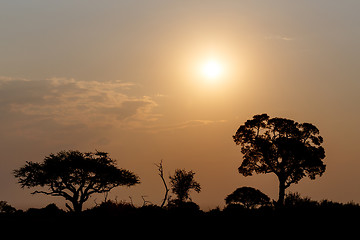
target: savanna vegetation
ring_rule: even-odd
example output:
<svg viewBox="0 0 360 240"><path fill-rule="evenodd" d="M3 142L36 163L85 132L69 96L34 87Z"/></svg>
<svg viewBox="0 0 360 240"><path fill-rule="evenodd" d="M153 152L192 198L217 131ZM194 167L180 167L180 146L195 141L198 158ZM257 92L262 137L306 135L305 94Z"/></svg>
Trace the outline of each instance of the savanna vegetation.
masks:
<svg viewBox="0 0 360 240"><path fill-rule="evenodd" d="M254 174L275 174L279 181L279 194L278 199L274 200L258 189L248 186L240 186L231 193L224 197L225 207L203 210L191 199L191 195L200 193L202 189L196 178L195 172L177 168L171 176L165 176L162 160L157 166L159 175L164 185L164 196L162 202L158 205L150 203L144 199L142 206L134 206L131 201L127 202L107 199L88 209L83 209L83 205L94 194L101 193L106 194L115 188L125 186L130 187L140 183L140 177L130 170L119 168L114 159L110 158L108 153L96 151L83 153L75 150L64 151L46 156L42 162L26 162L24 166L14 170L13 174L22 188L29 188L36 189L31 194L44 194L49 196L60 197L64 199L66 208L60 208L52 203L41 209L18 210L5 201L0 201L0 217L24 217L67 218L76 217L97 218L102 219L110 217L125 222L131 219L182 219L198 218L203 219L234 219L238 222L247 221L251 219L280 219L292 221L299 218L326 219L331 216L342 217L360 216L360 205L354 202L340 203L327 200L316 201L308 197L303 197L298 193L285 192L290 185L298 183L302 178L307 177L313 180L320 176L325 172L323 140L315 126L309 123L298 123L292 120L283 118L271 118L266 114L255 116L240 126L233 137L234 142L239 145L242 155L242 159L238 172L244 176L250 176Z"/></svg>

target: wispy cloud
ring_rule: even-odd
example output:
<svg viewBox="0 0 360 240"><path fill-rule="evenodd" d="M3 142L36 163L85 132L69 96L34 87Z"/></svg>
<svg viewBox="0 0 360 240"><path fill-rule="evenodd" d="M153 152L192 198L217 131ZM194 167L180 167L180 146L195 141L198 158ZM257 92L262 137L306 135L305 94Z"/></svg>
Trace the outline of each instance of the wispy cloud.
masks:
<svg viewBox="0 0 360 240"><path fill-rule="evenodd" d="M282 35L269 35L264 38L267 40L277 40L288 41L292 41L295 39L293 38L288 36Z"/></svg>
<svg viewBox="0 0 360 240"><path fill-rule="evenodd" d="M219 124L227 122L226 120L190 120L182 122L171 124L161 125L157 125L147 126L143 128L146 130L146 131L154 133L166 131L179 130L189 128L193 128L211 125L215 124Z"/></svg>
<svg viewBox="0 0 360 240"><path fill-rule="evenodd" d="M88 126L100 126L113 125L132 128L141 126L145 122L156 121L160 115L153 114L152 111L158 104L150 97L146 96L130 96L126 92L136 84L127 82L115 81L100 82L94 81L79 81L74 79L64 78L54 78L42 80L32 80L7 78L3 77L0 80L0 110L23 115L35 117L42 120L52 120L62 125L84 124Z"/></svg>

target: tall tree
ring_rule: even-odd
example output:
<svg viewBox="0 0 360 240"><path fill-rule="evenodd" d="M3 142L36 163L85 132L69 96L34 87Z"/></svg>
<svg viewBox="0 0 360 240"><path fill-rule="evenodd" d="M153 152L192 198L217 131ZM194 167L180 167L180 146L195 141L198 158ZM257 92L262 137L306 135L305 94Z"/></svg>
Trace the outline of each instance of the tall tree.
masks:
<svg viewBox="0 0 360 240"><path fill-rule="evenodd" d="M325 158L325 149L321 146L323 139L319 134L319 130L313 125L309 123L299 123L289 119L283 118L271 118L266 114L254 115L252 119L247 121L241 125L233 137L235 143L241 146L241 151L243 155L243 161L238 169L241 174L245 176L250 176L254 173L275 173L279 181L279 194L278 203L281 207L284 201L285 191L291 184L299 182L302 178L306 176L313 180L318 176L321 176L325 170L325 166L322 160Z"/></svg>
<svg viewBox="0 0 360 240"><path fill-rule="evenodd" d="M64 198L72 204L72 207L66 203L67 208L71 211L80 212L85 201L94 193L105 193L118 186L131 186L140 183L138 176L127 170L117 168L115 161L108 156L108 153L96 151L95 153L91 152L83 153L71 150L69 151L62 151L56 154L51 154L45 158L42 163L28 162L22 167L14 171L14 175L17 179L22 188L26 187L28 188L39 187L47 187L46 191L35 190L32 194L40 193L52 196L59 196Z"/></svg>

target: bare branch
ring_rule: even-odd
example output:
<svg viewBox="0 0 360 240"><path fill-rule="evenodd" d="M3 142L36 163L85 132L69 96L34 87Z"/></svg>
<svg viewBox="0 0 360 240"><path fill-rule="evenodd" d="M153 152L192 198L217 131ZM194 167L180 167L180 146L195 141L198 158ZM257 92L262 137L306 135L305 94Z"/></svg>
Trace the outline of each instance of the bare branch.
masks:
<svg viewBox="0 0 360 240"><path fill-rule="evenodd" d="M132 198L133 197L129 196L131 206L134 206L132 199Z"/></svg>
<svg viewBox="0 0 360 240"><path fill-rule="evenodd" d="M159 173L158 173L162 180L165 188L165 193L164 198L160 207L162 208L165 204L168 199L167 197L168 195L169 190L167 186L166 182L164 178L163 168L162 159L159 164L155 164L158 168Z"/></svg>
<svg viewBox="0 0 360 240"><path fill-rule="evenodd" d="M141 196L141 197L143 200L143 205L141 206L146 206L146 204L151 204L151 202L146 200L146 199L144 198L148 196Z"/></svg>
<svg viewBox="0 0 360 240"><path fill-rule="evenodd" d="M39 193L47 195L56 196L62 196L57 193L51 192L39 191L35 191L30 194L35 194Z"/></svg>

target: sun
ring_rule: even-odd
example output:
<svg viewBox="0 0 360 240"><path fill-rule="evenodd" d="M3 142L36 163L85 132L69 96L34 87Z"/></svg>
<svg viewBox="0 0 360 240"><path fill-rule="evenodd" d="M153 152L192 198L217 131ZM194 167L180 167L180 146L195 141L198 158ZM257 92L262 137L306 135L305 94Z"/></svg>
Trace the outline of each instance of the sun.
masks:
<svg viewBox="0 0 360 240"><path fill-rule="evenodd" d="M220 78L223 75L224 71L224 67L222 63L215 59L206 59L208 60L204 61L200 68L200 72L203 77L209 82L214 82Z"/></svg>

